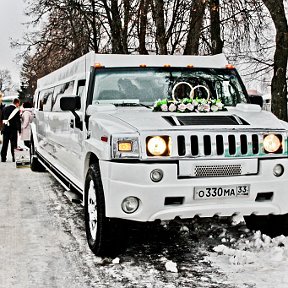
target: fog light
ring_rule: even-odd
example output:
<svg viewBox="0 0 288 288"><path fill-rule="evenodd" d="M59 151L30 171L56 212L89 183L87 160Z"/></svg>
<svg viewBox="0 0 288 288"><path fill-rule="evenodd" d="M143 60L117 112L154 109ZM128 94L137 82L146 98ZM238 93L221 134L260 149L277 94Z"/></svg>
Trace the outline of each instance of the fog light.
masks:
<svg viewBox="0 0 288 288"><path fill-rule="evenodd" d="M151 171L150 176L151 180L154 182L158 182L162 180L163 176L163 171L160 169L155 169Z"/></svg>
<svg viewBox="0 0 288 288"><path fill-rule="evenodd" d="M275 165L273 169L273 173L276 177L280 177L284 172L284 167L280 164L276 164L278 165Z"/></svg>
<svg viewBox="0 0 288 288"><path fill-rule="evenodd" d="M134 213L138 208L139 206L139 199L135 197L130 196L126 198L123 201L121 206L123 211L128 214Z"/></svg>

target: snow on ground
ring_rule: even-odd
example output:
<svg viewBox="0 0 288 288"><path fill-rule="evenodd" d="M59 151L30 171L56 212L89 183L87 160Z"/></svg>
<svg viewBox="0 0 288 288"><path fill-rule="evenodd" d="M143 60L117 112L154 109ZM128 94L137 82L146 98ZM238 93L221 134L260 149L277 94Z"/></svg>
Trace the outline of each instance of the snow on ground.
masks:
<svg viewBox="0 0 288 288"><path fill-rule="evenodd" d="M281 236L272 239L258 232L254 233L248 230L242 218L221 217L188 219L130 227L127 249L113 258L98 258L89 250L86 239L83 206L70 202L64 195L65 190L47 173L32 173L29 168L18 169L12 161L9 153L7 162L1 164L0 191L0 261L4 264L0 271L0 287L11 288L40 288L44 287L99 288L117 287L122 288L234 288L288 288L288 237Z"/></svg>
<svg viewBox="0 0 288 288"><path fill-rule="evenodd" d="M207 261L211 261L212 266L218 266L221 272L225 272L228 278L228 282L232 283L240 288L251 288L288 288L288 237L279 236L272 239L268 236L257 231L249 238L241 238L234 243L233 247L226 246L225 243L214 247L212 252L206 258Z"/></svg>

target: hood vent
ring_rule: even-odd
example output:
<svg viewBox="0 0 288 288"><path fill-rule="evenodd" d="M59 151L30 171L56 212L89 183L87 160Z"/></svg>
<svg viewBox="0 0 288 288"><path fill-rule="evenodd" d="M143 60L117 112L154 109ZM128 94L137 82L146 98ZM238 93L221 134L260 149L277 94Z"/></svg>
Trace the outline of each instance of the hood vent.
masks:
<svg viewBox="0 0 288 288"><path fill-rule="evenodd" d="M236 115L224 116L216 116L198 115L196 116L163 116L163 118L173 126L177 126L198 125L208 126L215 125L234 125L232 126L239 125L249 125L249 123L244 120Z"/></svg>

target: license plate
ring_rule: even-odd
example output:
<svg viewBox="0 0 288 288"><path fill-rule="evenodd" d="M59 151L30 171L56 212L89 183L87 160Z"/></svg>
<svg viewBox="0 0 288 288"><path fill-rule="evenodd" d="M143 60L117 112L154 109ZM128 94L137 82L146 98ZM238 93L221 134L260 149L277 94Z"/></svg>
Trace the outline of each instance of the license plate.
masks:
<svg viewBox="0 0 288 288"><path fill-rule="evenodd" d="M194 199L197 200L210 199L229 198L244 197L248 197L250 192L250 185L225 185L221 186L207 186L195 187L194 190Z"/></svg>

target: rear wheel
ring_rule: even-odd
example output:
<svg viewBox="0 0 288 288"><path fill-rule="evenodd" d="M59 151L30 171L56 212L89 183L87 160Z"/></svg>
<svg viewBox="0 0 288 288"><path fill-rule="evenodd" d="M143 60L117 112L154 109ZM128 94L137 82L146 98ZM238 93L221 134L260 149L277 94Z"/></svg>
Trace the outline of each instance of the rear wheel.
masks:
<svg viewBox="0 0 288 288"><path fill-rule="evenodd" d="M96 256L115 256L125 247L126 232L124 228L124 223L107 218L105 212L105 199L101 179L99 165L97 164L92 164L89 169L86 177L85 186L85 223L87 240L90 248Z"/></svg>
<svg viewBox="0 0 288 288"><path fill-rule="evenodd" d="M38 161L38 158L35 152L35 147L34 143L33 138L31 138L30 153L30 167L33 172L44 172L46 170L44 166Z"/></svg>
<svg viewBox="0 0 288 288"><path fill-rule="evenodd" d="M247 228L248 228L255 231L260 230L262 233L267 235L271 237L275 237L283 234L287 236L288 234L288 214L283 214L285 215L254 215L246 216L244 217L246 224Z"/></svg>

